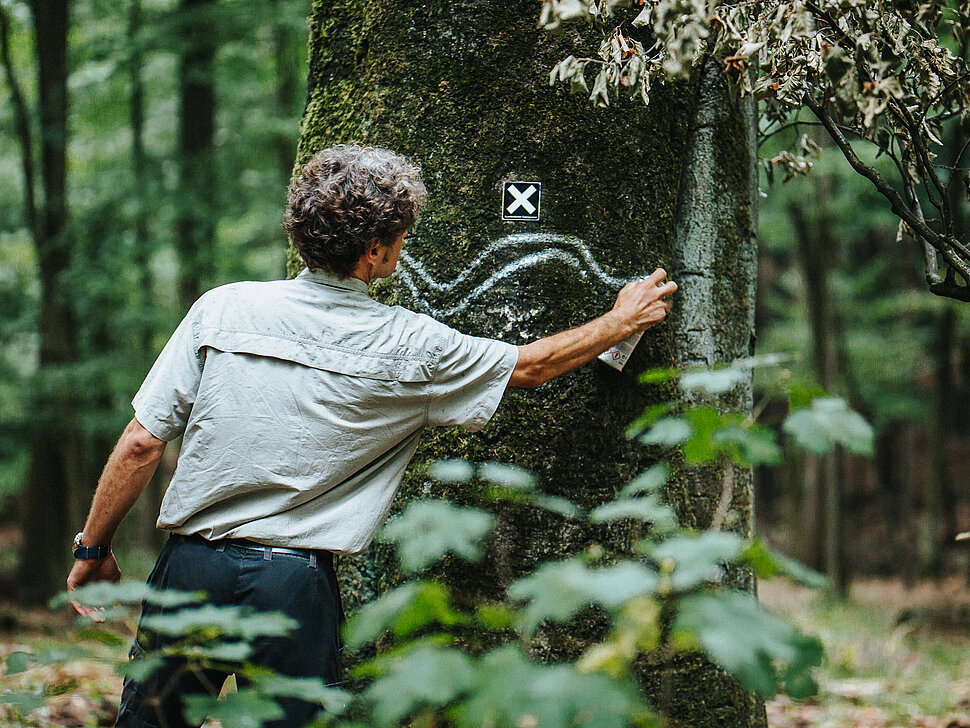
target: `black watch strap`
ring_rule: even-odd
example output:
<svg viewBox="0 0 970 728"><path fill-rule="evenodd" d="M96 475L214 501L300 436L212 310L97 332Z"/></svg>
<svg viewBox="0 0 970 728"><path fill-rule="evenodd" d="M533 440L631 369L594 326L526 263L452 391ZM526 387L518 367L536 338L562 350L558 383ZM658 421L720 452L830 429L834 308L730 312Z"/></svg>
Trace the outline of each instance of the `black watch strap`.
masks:
<svg viewBox="0 0 970 728"><path fill-rule="evenodd" d="M94 546L84 546L80 544L83 533L78 533L74 539L73 554L76 559L103 559L111 553L111 549L110 544Z"/></svg>

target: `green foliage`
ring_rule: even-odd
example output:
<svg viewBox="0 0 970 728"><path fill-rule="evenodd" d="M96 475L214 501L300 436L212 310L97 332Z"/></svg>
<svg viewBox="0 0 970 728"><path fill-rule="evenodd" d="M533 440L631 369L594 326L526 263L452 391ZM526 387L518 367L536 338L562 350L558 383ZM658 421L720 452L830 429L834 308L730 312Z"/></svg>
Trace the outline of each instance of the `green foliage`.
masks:
<svg viewBox="0 0 970 728"><path fill-rule="evenodd" d="M372 716L377 726L391 726L422 708L440 708L445 706L470 687L476 678L472 659L456 648L423 646L409 652L394 655L382 663L383 674L364 692L363 699L372 705Z"/></svg>
<svg viewBox="0 0 970 728"><path fill-rule="evenodd" d="M176 641L129 664L128 674L142 679L166 657L178 657L199 668L216 665L236 670L244 688L220 700L213 694L196 695L185 704L189 719L217 718L228 728L250 728L279 717L278 697L297 697L320 705L325 725L352 727L448 724L461 728L538 726L591 728L662 725L663 715L646 702L637 685L634 666L642 656L655 663L697 650L763 697L781 690L800 698L815 691L812 671L822 658L820 642L762 608L754 597L727 586L728 570L746 570L765 577L781 573L815 587L826 584L823 578L757 540L715 526L706 532L682 529L664 496L673 468L660 461L621 488L616 499L586 512L573 505L569 512L587 525L631 518L640 523L642 536L629 551L614 551L595 544L582 554L543 564L510 584L505 599L479 603L444 583L425 579L404 582L358 610L345 624L345 644L356 651L375 643L377 653L353 667L358 689L352 693L325 686L320 681L291 679L248 664L250 643L258 637L285 635L294 623L283 615L201 604L197 594L165 595L124 583L74 593L90 604L146 600L165 605L165 612L143 619L143 628ZM681 409L671 403L640 420L635 435L653 445L679 449L686 462L730 470L776 457L778 435L718 406L718 399L749 378L751 362L740 362L708 378L696 371L679 382L694 393L695 405ZM417 501L385 526L380 538L392 545L405 573L420 571L448 554L474 562L485 557L481 545L495 526L495 517L479 509L426 499ZM445 461L429 467L428 474L490 500L536 505L544 495L532 475L512 466ZM550 634L592 614L605 621L606 635L583 645L574 659L555 665L537 663L531 656ZM816 398L793 414L817 412L810 432L851 448L857 445L857 415L829 398ZM41 657L13 654L8 669L24 670ZM682 437L659 436L671 422L681 423ZM477 631L476 649L466 649L469 629ZM805 441L796 418L795 442ZM8 700L30 700L10 694Z"/></svg>
<svg viewBox="0 0 970 728"><path fill-rule="evenodd" d="M199 602L203 595L199 593L182 592L175 590L160 590L140 582L126 581L121 583L95 582L81 587L69 593L63 592L54 597L50 602L50 608L59 608L72 601L84 606L102 606L108 604L138 604L143 601L161 607L178 607Z"/></svg>
<svg viewBox="0 0 970 728"><path fill-rule="evenodd" d="M466 618L452 609L448 590L442 585L431 582L410 582L365 605L349 619L345 629L346 644L352 649L376 640L386 631L391 631L396 638L406 637L429 624L436 623L446 627L467 622Z"/></svg>
<svg viewBox="0 0 970 728"><path fill-rule="evenodd" d="M394 519L382 530L380 540L395 543L401 564L409 572L419 571L449 551L468 560L476 560L481 554L479 543L494 526L494 517L480 510L458 507L444 501L424 501L412 502L402 515Z"/></svg>
<svg viewBox="0 0 970 728"><path fill-rule="evenodd" d="M735 563L743 552L743 539L734 533L710 531L697 534L693 533L675 534L657 544L649 540L642 544L640 550L653 561L664 574L671 590L679 592L687 592L708 583L714 584L721 581L723 574L720 564Z"/></svg>
<svg viewBox="0 0 970 728"><path fill-rule="evenodd" d="M598 30L599 46L595 55L566 57L551 69L549 84L567 83L571 92L587 94L592 104L604 107L626 90L648 104L651 85L669 79L686 79L702 64L722 66L734 88L760 102L763 136L803 125L799 110L809 108L854 171L868 179L898 217L898 236L916 241L925 261L925 276L931 292L964 301L970 300L970 251L966 244L967 231L956 209L957 189L965 200L970 189L970 176L960 163L967 148L966 124L970 114L964 101L970 85L967 60L970 49L970 14L947 0L934 0L913 4L889 0L860 3L850 0L822 0L806 3L775 0L755 4L740 0L712 3L695 0L659 0L636 4L611 0L549 0L541 5L539 27L558 33L564 24L585 21ZM809 171L822 150L807 132L762 164L770 182L779 169L786 182ZM894 162L887 176L862 159L849 141L856 137ZM936 162L951 131L960 139L955 162L946 165ZM585 78L589 68L596 72L591 91Z"/></svg>
<svg viewBox="0 0 970 728"><path fill-rule="evenodd" d="M520 614L519 627L527 634L532 634L543 621L565 621L593 603L609 609L617 609L626 602L638 597L656 594L658 582L658 574L648 567L634 562L624 562L600 568L589 568L580 557L575 557L569 560L544 564L528 576L513 583L507 590L512 599L528 603Z"/></svg>
<svg viewBox="0 0 970 728"><path fill-rule="evenodd" d="M764 610L753 596L737 592L727 591L720 593L701 592L688 595L679 601L671 636L672 643L682 648L695 645L723 668L740 678L747 687L764 697L772 697L782 684L789 695L795 698L805 698L815 694L816 686L810 671L821 663L823 653L821 642L816 638L803 635L793 626ZM784 666L779 672L775 665L780 663Z"/></svg>
<svg viewBox="0 0 970 728"><path fill-rule="evenodd" d="M816 454L823 454L830 451L837 444L844 446L849 452L870 455L873 451L874 434L870 425L857 413L849 409L845 401L840 398L823 397L814 399L810 407L795 410L789 415L784 424L785 431L792 435L801 447Z"/></svg>
<svg viewBox="0 0 970 728"><path fill-rule="evenodd" d="M580 672L574 665L539 665L531 661L515 646L506 646L490 652L479 662L477 679L465 701L453 711L459 725L468 728L489 725L508 727L531 725L553 728L621 728L639 721L645 711L640 696L631 682L613 680L603 675Z"/></svg>
<svg viewBox="0 0 970 728"><path fill-rule="evenodd" d="M268 721L284 718L284 711L275 701L252 690L243 690L229 695L222 699L206 694L195 694L186 697L184 712L186 719L199 724L208 717L218 720L227 728L258 728Z"/></svg>
<svg viewBox="0 0 970 728"><path fill-rule="evenodd" d="M201 607L181 609L170 613L149 615L141 620L146 629L159 634L173 636L181 636L189 640L209 641L217 636L234 637L249 641L261 636L284 636L297 626L295 620L280 613L268 612L258 612L250 608L240 607L219 607L212 605L206 605Z"/></svg>
<svg viewBox="0 0 970 728"><path fill-rule="evenodd" d="M176 221L188 206L200 204L182 191L178 145L179 56L196 23L177 0L140 0L141 16L137 23L130 3L79 0L70 4L68 59L68 222L51 293L66 300L77 342L76 359L55 368L39 368L41 275L25 211L25 183L14 109L6 73L0 69L0 345L0 510L23 487L29 460L30 436L35 427L63 426L64 403L70 401L80 439L73 468L80 482L94 483L113 442L131 416L129 400L185 309L175 287L180 267ZM296 0L276 0L266 3L215 3L210 20L215 32L216 151L211 167L213 183L205 201L214 231L208 254L197 262L205 286L243 279L273 279L283 274L285 242L280 226L282 204L295 150L306 87L306 5ZM4 1L2 10L10 16L10 58L31 117L35 190L41 191L37 72L30 4L19 0ZM141 81L143 173L139 179L133 147L133 74ZM127 525L119 542L128 541Z"/></svg>

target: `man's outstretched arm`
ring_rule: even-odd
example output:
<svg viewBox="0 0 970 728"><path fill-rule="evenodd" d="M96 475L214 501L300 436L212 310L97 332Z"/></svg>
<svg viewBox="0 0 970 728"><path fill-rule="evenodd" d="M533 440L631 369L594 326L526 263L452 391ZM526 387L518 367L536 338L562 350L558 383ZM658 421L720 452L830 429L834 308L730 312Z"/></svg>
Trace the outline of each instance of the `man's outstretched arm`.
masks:
<svg viewBox="0 0 970 728"><path fill-rule="evenodd" d="M518 347L518 361L507 386L517 387L535 387L555 377L577 368L636 332L643 331L664 320L672 304L667 298L677 290L677 285L671 281L662 284L667 272L658 268L653 274L642 280L629 283L622 288L611 311L581 326Z"/></svg>
<svg viewBox="0 0 970 728"><path fill-rule="evenodd" d="M84 528L81 545L94 546L110 543L121 521L139 497L155 471L167 444L147 431L136 419L132 418L111 454L100 478ZM119 581L120 571L112 553L102 559L77 559L67 579L67 587L70 591L93 581ZM75 608L80 614L97 618L97 611L74 604Z"/></svg>

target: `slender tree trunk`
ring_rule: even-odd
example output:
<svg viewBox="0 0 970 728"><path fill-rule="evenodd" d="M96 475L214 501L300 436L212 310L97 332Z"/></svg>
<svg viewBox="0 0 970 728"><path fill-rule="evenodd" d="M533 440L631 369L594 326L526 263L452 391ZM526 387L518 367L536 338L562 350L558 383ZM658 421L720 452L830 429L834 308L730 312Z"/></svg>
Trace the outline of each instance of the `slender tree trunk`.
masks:
<svg viewBox="0 0 970 728"><path fill-rule="evenodd" d="M144 60L140 36L143 27L142 12L142 0L130 0L127 33L129 53L127 64L129 83L129 124L131 131L131 163L137 204L133 222L134 246L132 261L138 276L137 304L141 307L138 329L135 334L135 350L138 361L144 362L145 372L152 361L154 325L156 320L152 290L151 256L153 248L150 236L149 216L150 212L149 200L155 199L158 189L149 170L149 160L144 137L145 99L142 75ZM163 493L162 476L157 470L138 502L138 539L143 549L154 550L161 545L165 535L155 526Z"/></svg>
<svg viewBox="0 0 970 728"><path fill-rule="evenodd" d="M816 376L820 385L828 391L834 391L836 382L836 324L828 281L835 257L835 246L822 220L809 221L804 215L800 205L793 204L788 207L795 227L799 255L805 279L813 346L812 356ZM846 585L845 565L843 557L841 459L841 451L836 450L817 459L815 494L822 494L822 565L837 591L844 592Z"/></svg>
<svg viewBox="0 0 970 728"><path fill-rule="evenodd" d="M545 489L590 507L612 497L625 482L652 462L650 454L622 437L625 425L651 403L677 396L672 387L639 387L635 374L649 366L721 361L748 354L753 331L754 279L752 109L731 99L716 58L688 84L670 84L658 89L649 108L624 99L611 109L592 109L586 100L547 86L548 69L573 49L535 29L537 4L524 0L376 4L322 0L312 5L309 92L297 162L302 163L319 148L353 139L386 146L413 156L423 167L430 196L425 216L410 238L396 276L378 289L381 298L425 311L462 331L522 344L585 321L611 308L619 278L643 275L662 265L681 283L676 317L646 334L622 373L596 362L530 391L510 390L492 422L477 435L449 429L429 431L405 480L404 497L427 492L428 484L419 463L444 456L510 462L534 471ZM572 554L596 542L620 549L630 548L632 529L587 529L558 516L509 505L499 509L500 525L486 565L450 567L444 577L457 587L484 596L499 596L504 586L542 561ZM644 687L677 724L693 726L764 726L764 708L709 663L685 660L643 672ZM686 525L708 526L721 492L721 473L714 468L695 473L679 467L667 492ZM370 599L395 578L381 549L373 549L362 558L342 560L344 585L352 601ZM539 222L502 221L502 181L542 183ZM536 657L555 660L575 655L603 625L592 618L571 632L549 631L536 646ZM751 475L743 471L736 474L732 524L738 532L751 530ZM750 408L749 387L724 404L743 410Z"/></svg>
<svg viewBox="0 0 970 728"><path fill-rule="evenodd" d="M924 504L920 518L919 540L917 549L922 576L940 577L943 545L955 535L949 525L950 515L944 510L950 493L948 443L950 434L952 402L954 392L953 361L955 339L956 311L952 305L947 305L940 314L935 340L935 371L934 394L935 414L929 442L927 482Z"/></svg>
<svg viewBox="0 0 970 728"><path fill-rule="evenodd" d="M288 118L299 111L302 96L300 79L298 79L299 67L294 51L297 35L286 13L282 12L280 0L272 0L272 4L278 13L273 29L274 58L276 73L276 84L274 90L274 99L277 113L280 117ZM296 147L292 134L282 129L275 134L274 145L279 168L284 185L288 185L292 174Z"/></svg>
<svg viewBox="0 0 970 728"><path fill-rule="evenodd" d="M178 219L176 225L180 262L179 289L183 304L187 308L202 294L205 279L211 275L214 264L213 250L216 212L214 154L215 113L214 64L217 37L213 14L216 0L181 0L180 10L183 48L179 60L178 76L179 94L179 153L181 174Z"/></svg>
<svg viewBox="0 0 970 728"><path fill-rule="evenodd" d="M81 470L75 394L70 385L70 368L77 358L76 327L68 290L59 278L71 263L72 246L67 227L66 151L67 133L67 45L68 11L66 0L38 0L32 4L38 64L39 126L41 133L41 176L44 201L35 238L41 290L39 323L40 357L32 416L31 460L25 497L24 540L21 562L21 581L26 599L43 599L63 587L71 557L70 546L74 528L79 528L83 517L76 494L81 490L76 475Z"/></svg>
<svg viewBox="0 0 970 728"><path fill-rule="evenodd" d="M917 518L919 497L921 490L919 479L920 473L917 468L917 438L919 430L916 426L909 424L903 428L899 441L900 463L904 488L903 500L908 516L906 525L903 533L909 557L902 564L902 576L908 587L914 585L918 576L918 522Z"/></svg>

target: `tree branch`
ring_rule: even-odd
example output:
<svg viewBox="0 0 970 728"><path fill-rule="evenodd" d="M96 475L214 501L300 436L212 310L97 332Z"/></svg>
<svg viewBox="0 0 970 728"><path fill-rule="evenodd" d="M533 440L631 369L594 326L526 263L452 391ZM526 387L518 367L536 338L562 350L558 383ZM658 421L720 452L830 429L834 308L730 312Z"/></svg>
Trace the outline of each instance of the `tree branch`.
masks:
<svg viewBox="0 0 970 728"><path fill-rule="evenodd" d="M890 202L892 211L906 222L912 229L938 249L945 244L940 240L941 236L930 228L912 212L896 191L875 169L860 160L843 134L830 116L810 93L806 93L803 100L821 122L846 159L855 171L870 180L879 192Z"/></svg>
<svg viewBox="0 0 970 728"><path fill-rule="evenodd" d="M929 244L941 254L948 265L970 283L970 269L965 262L956 257L953 252L955 242L951 236L944 236L927 227L917 201L916 207L917 212L904 202L896 190L873 168L860 160L835 122L822 106L810 93L806 93L803 100L821 122L854 170L871 181L876 188L890 203L892 211L905 222L920 239ZM936 294L961 300L970 300L970 288L946 281L940 281L937 272L930 281L929 275L932 268L928 268L927 274L931 292ZM908 183L904 177L904 186Z"/></svg>

